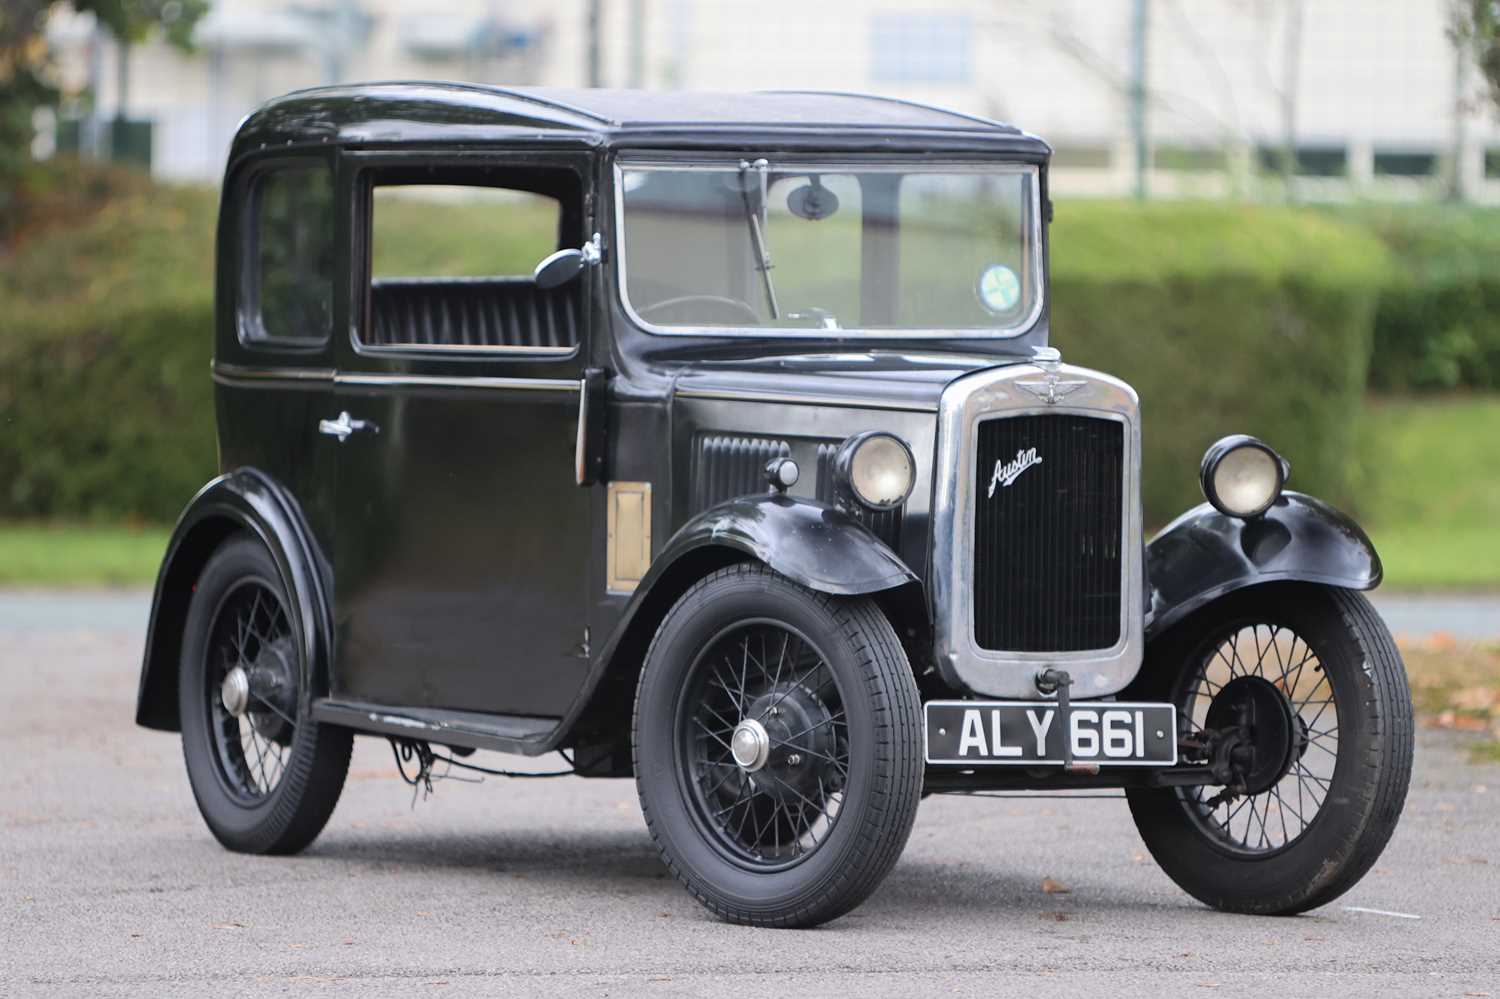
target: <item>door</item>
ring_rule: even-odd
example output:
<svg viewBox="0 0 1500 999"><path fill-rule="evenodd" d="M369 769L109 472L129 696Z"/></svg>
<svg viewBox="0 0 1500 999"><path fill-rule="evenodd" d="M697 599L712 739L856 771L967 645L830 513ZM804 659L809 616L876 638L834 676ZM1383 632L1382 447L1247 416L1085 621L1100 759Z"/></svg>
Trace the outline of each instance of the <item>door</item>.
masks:
<svg viewBox="0 0 1500 999"><path fill-rule="evenodd" d="M559 717L573 700L587 670L584 636L589 553L589 491L576 484L575 458L590 270L558 290L540 290L530 278L532 266L559 247L583 245L588 226L582 193L587 160L553 153L513 161L433 165L432 157L356 157L351 182L356 212L356 318L336 379L335 408L323 430L338 438L335 698L378 704Z"/></svg>

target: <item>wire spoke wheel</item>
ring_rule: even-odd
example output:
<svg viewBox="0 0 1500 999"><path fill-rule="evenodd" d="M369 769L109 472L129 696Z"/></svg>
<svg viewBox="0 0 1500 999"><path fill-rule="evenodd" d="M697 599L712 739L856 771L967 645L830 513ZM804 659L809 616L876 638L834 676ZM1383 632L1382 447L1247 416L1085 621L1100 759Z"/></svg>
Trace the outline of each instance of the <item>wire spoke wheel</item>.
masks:
<svg viewBox="0 0 1500 999"><path fill-rule="evenodd" d="M1196 670L1187 673L1179 702L1185 736L1202 742L1238 719L1231 706L1250 705L1260 708L1245 738L1254 748L1240 747L1235 758L1244 782L1235 787L1201 786L1179 790L1184 808L1209 837L1230 851L1265 856L1285 849L1307 833L1320 814L1332 788L1339 759L1339 704L1317 650L1292 628L1263 621L1235 624L1207 643Z"/></svg>
<svg viewBox="0 0 1500 999"><path fill-rule="evenodd" d="M276 591L256 578L244 578L223 596L212 623L205 651L205 697L219 777L235 799L245 804L255 804L276 790L286 772L290 748L296 732L298 711L296 657L293 633L287 611Z"/></svg>
<svg viewBox="0 0 1500 999"><path fill-rule="evenodd" d="M850 769L849 733L841 687L824 654L804 634L781 622L755 619L730 626L709 643L692 667L678 709L677 726L681 767L700 826L719 850L737 863L759 870L781 870L801 862L826 840L840 816Z"/></svg>

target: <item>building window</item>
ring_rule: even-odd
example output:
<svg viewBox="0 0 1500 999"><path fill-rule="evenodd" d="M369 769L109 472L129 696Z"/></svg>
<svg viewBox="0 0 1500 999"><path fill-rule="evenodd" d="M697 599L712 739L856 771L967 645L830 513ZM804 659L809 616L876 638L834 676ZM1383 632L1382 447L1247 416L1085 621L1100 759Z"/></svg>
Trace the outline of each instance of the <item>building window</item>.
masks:
<svg viewBox="0 0 1500 999"><path fill-rule="evenodd" d="M1431 152L1391 151L1376 151L1373 156L1373 173L1378 176L1417 177L1430 177L1435 173L1437 159L1436 154Z"/></svg>
<svg viewBox="0 0 1500 999"><path fill-rule="evenodd" d="M1484 160L1484 175L1486 179L1500 179L1500 148L1486 150Z"/></svg>
<svg viewBox="0 0 1500 999"><path fill-rule="evenodd" d="M1228 168L1228 160L1225 150L1207 147L1161 145L1153 148L1153 166L1157 169L1184 172L1222 172Z"/></svg>
<svg viewBox="0 0 1500 999"><path fill-rule="evenodd" d="M251 299L244 312L246 326L241 335L246 342L271 345L316 346L326 341L331 330L334 274L333 174L327 162L317 161L273 168L253 178L250 196L243 287Z"/></svg>
<svg viewBox="0 0 1500 999"><path fill-rule="evenodd" d="M872 80L879 83L966 84L971 81L972 26L968 15L956 14L880 14L872 16L871 27Z"/></svg>
<svg viewBox="0 0 1500 999"><path fill-rule="evenodd" d="M1294 173L1299 176L1320 177L1341 177L1347 174L1348 162L1347 149L1343 146L1303 145L1295 148L1293 155ZM1257 160L1262 170L1277 174L1281 169L1282 147L1278 145L1263 145L1257 148Z"/></svg>
<svg viewBox="0 0 1500 999"><path fill-rule="evenodd" d="M1063 169L1108 169L1112 161L1112 152L1109 146L1059 145L1054 147L1051 163L1053 167Z"/></svg>

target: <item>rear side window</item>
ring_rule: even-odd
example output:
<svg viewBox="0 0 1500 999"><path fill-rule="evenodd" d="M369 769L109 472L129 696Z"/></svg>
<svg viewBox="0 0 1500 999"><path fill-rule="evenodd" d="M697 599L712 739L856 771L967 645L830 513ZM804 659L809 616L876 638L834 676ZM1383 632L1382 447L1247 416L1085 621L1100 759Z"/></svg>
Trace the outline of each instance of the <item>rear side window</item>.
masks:
<svg viewBox="0 0 1500 999"><path fill-rule="evenodd" d="M330 166L322 161L277 167L255 177L248 200L247 243L241 284L245 292L242 338L251 344L313 346L325 343L331 331L334 276L334 180Z"/></svg>

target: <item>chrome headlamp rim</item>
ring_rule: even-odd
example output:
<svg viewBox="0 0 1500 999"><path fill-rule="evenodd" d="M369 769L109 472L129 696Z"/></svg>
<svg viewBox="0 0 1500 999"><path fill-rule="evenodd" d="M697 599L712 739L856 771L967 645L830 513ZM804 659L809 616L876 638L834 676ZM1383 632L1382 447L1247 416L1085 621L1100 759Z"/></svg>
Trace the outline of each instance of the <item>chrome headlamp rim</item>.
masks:
<svg viewBox="0 0 1500 999"><path fill-rule="evenodd" d="M1200 465L1200 487L1207 501L1218 511L1233 518L1249 520L1263 516L1281 497L1290 473L1290 464L1272 447L1256 437L1243 434L1236 434L1221 438L1207 449ZM1245 447L1261 451L1270 458L1276 476L1275 485L1264 503L1251 510L1238 510L1231 507L1219 496L1214 483L1216 473L1222 461L1234 452Z"/></svg>
<svg viewBox="0 0 1500 999"><path fill-rule="evenodd" d="M883 511L893 510L904 505L910 497L915 486L916 474L916 463L912 449L901 437L884 430L870 430L853 435L845 440L839 449L834 462L834 474L836 489L839 495L849 498L870 510ZM861 449L877 439L889 440L899 447L904 454L907 466L907 478L904 490L897 499L881 502L867 498L854 485L853 464Z"/></svg>

